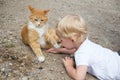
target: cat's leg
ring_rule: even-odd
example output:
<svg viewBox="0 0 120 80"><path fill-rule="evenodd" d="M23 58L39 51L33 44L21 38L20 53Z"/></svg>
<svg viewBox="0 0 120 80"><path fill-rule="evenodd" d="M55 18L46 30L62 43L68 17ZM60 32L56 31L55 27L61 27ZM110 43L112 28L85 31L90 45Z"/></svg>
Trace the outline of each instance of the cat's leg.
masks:
<svg viewBox="0 0 120 80"><path fill-rule="evenodd" d="M51 43L54 48L60 48L60 45L58 43L59 40L56 34L54 29L49 29L47 34L45 36L46 40Z"/></svg>
<svg viewBox="0 0 120 80"><path fill-rule="evenodd" d="M51 37L50 42L53 46L55 48L60 48L60 46L54 38L52 38Z"/></svg>
<svg viewBox="0 0 120 80"><path fill-rule="evenodd" d="M41 50L39 43L36 41L30 44L30 45L35 54L40 62L42 62L46 59L45 58Z"/></svg>
<svg viewBox="0 0 120 80"><path fill-rule="evenodd" d="M40 62L42 62L46 59L45 58L43 54L38 40L39 40L39 37L37 32L33 30L29 30L29 44L35 54Z"/></svg>
<svg viewBox="0 0 120 80"><path fill-rule="evenodd" d="M21 33L22 40L24 44L28 45L28 32L27 25L23 26Z"/></svg>

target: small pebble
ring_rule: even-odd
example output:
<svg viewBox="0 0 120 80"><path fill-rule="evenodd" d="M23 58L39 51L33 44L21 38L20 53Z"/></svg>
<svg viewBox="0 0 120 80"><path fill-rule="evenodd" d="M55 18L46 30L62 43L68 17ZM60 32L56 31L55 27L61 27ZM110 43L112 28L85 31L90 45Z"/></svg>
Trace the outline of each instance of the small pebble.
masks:
<svg viewBox="0 0 120 80"><path fill-rule="evenodd" d="M64 74L64 71L61 71L61 74Z"/></svg>
<svg viewBox="0 0 120 80"><path fill-rule="evenodd" d="M14 64L10 63L8 64L11 66Z"/></svg>
<svg viewBox="0 0 120 80"><path fill-rule="evenodd" d="M56 61L56 59L53 59L53 61Z"/></svg>
<svg viewBox="0 0 120 80"><path fill-rule="evenodd" d="M5 54L3 57L5 58L9 58L9 55Z"/></svg>
<svg viewBox="0 0 120 80"><path fill-rule="evenodd" d="M16 56L10 56L12 60L17 60L19 58Z"/></svg>
<svg viewBox="0 0 120 80"><path fill-rule="evenodd" d="M40 62L37 60L32 61L36 64L38 64Z"/></svg>
<svg viewBox="0 0 120 80"><path fill-rule="evenodd" d="M61 80L65 80L64 77L61 77Z"/></svg>
<svg viewBox="0 0 120 80"><path fill-rule="evenodd" d="M3 68L2 67L1 72L4 72L5 70L5 68Z"/></svg>
<svg viewBox="0 0 120 80"><path fill-rule="evenodd" d="M20 64L23 66L26 64L24 62Z"/></svg>
<svg viewBox="0 0 120 80"><path fill-rule="evenodd" d="M53 71L55 69L51 68L50 67L50 71Z"/></svg>
<svg viewBox="0 0 120 80"><path fill-rule="evenodd" d="M40 66L38 69L42 70L44 68Z"/></svg>
<svg viewBox="0 0 120 80"><path fill-rule="evenodd" d="M27 77L23 77L22 80L28 80L28 78Z"/></svg>

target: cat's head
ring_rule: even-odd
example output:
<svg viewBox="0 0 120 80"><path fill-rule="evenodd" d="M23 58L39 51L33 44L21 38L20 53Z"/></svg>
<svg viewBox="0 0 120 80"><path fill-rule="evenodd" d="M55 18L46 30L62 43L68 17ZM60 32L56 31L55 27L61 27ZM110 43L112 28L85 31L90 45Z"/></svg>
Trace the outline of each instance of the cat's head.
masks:
<svg viewBox="0 0 120 80"><path fill-rule="evenodd" d="M30 17L29 15L29 19L36 27L40 27L44 25L48 20L47 13L50 11L48 10L42 10L33 8L30 4L29 6L29 9L31 13Z"/></svg>

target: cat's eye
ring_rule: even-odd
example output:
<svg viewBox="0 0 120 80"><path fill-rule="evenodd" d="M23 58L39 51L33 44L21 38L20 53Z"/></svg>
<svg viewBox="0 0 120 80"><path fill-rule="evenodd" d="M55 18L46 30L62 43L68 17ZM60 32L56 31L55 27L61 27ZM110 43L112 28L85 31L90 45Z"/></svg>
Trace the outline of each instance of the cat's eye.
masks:
<svg viewBox="0 0 120 80"><path fill-rule="evenodd" d="M43 19L40 21L45 21Z"/></svg>
<svg viewBox="0 0 120 80"><path fill-rule="evenodd" d="M35 19L35 21L38 21L38 19Z"/></svg>

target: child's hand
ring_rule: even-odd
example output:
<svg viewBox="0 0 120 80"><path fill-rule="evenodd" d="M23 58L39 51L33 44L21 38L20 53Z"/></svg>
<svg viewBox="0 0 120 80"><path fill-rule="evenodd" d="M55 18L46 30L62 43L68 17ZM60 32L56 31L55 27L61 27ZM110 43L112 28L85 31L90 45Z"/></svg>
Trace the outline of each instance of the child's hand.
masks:
<svg viewBox="0 0 120 80"><path fill-rule="evenodd" d="M74 62L72 58L68 57L66 57L62 59L63 63L65 67L73 67L74 66Z"/></svg>
<svg viewBox="0 0 120 80"><path fill-rule="evenodd" d="M54 48L51 48L46 51L48 53L59 53L59 50Z"/></svg>
<svg viewBox="0 0 120 80"><path fill-rule="evenodd" d="M65 48L56 48L58 49L54 48L51 48L47 50L47 53L61 53L72 54L77 50L75 49L71 49L69 50Z"/></svg>
<svg viewBox="0 0 120 80"><path fill-rule="evenodd" d="M66 48L49 48L51 49L47 50L47 53L66 53Z"/></svg>

